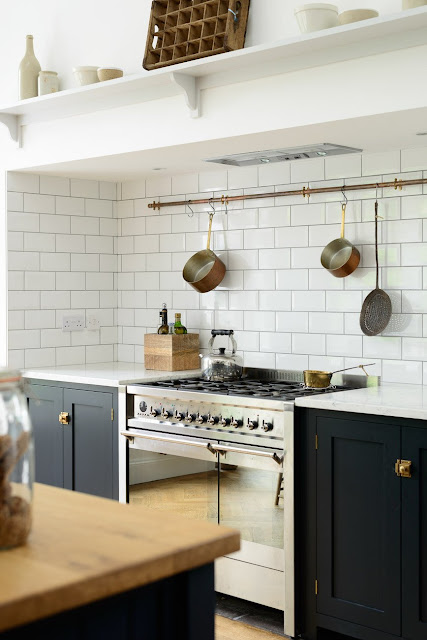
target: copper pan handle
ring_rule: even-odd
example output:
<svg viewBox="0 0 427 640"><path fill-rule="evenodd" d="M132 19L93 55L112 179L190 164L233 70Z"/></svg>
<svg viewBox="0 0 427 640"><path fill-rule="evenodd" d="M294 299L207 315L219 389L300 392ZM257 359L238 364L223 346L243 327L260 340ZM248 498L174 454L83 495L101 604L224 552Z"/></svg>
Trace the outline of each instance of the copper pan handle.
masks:
<svg viewBox="0 0 427 640"><path fill-rule="evenodd" d="M212 229L213 215L215 214L210 214L209 217L209 226L208 231L207 246L207 250L211 250L210 249L211 233Z"/></svg>
<svg viewBox="0 0 427 640"><path fill-rule="evenodd" d="M345 220L346 207L346 203L343 203L342 206L342 212L341 231L341 238L344 238Z"/></svg>

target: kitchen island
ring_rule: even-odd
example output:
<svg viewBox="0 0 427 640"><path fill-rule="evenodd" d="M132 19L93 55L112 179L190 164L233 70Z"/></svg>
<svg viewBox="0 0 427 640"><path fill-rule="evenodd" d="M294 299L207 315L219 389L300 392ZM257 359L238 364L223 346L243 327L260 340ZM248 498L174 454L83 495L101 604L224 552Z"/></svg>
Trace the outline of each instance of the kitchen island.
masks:
<svg viewBox="0 0 427 640"><path fill-rule="evenodd" d="M81 639L112 638L123 640L144 636L144 640L171 640L184 637L188 640L214 640L214 589L213 562L216 558L239 549L239 534L234 530L202 522L189 521L178 516L156 512L66 490L35 484L33 529L26 546L0 552L0 635L2 639L33 638L77 638Z"/></svg>

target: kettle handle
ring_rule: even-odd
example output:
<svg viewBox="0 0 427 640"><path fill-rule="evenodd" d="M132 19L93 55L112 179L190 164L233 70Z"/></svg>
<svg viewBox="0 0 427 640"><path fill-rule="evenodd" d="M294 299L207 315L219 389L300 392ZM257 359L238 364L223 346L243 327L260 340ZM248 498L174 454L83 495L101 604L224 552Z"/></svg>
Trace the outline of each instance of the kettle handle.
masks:
<svg viewBox="0 0 427 640"><path fill-rule="evenodd" d="M211 338L208 345L211 352L213 349L213 344L216 337L216 336L220 335L224 335L229 336L232 346L232 355L235 355L237 348L237 344L234 338L234 330L212 330L211 333Z"/></svg>

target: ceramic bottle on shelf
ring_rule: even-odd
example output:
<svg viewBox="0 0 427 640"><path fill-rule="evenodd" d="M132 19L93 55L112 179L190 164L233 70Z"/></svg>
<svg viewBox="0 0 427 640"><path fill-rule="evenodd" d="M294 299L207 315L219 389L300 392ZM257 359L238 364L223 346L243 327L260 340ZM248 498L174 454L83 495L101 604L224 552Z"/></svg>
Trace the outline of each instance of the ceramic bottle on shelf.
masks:
<svg viewBox="0 0 427 640"><path fill-rule="evenodd" d="M33 35L26 35L26 53L19 66L19 99L26 99L38 96L38 77L41 67L34 53L33 42Z"/></svg>

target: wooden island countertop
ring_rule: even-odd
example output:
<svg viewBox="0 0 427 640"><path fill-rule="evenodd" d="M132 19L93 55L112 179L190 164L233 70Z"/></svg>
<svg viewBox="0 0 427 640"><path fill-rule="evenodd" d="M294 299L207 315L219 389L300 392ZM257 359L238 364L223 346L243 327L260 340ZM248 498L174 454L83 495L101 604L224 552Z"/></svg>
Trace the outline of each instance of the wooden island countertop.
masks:
<svg viewBox="0 0 427 640"><path fill-rule="evenodd" d="M237 531L204 522L188 520L176 515L117 503L113 501L35 483L34 488L33 528L26 546L0 552L0 631L26 624L164 579L213 562L218 557L238 550L240 537Z"/></svg>

